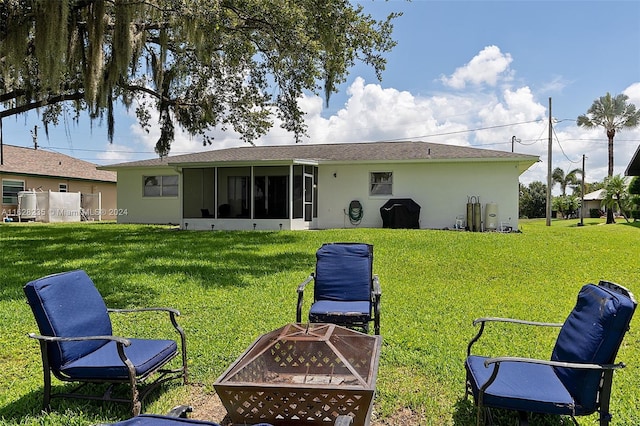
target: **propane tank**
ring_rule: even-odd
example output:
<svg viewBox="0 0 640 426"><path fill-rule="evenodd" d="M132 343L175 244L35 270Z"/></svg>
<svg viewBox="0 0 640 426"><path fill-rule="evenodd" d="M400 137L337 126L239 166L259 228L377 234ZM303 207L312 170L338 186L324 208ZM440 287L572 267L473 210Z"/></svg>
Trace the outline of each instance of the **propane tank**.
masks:
<svg viewBox="0 0 640 426"><path fill-rule="evenodd" d="M471 200L472 197L468 197L468 201L466 207L466 225L465 227L467 231L472 231L473 217L473 204Z"/></svg>
<svg viewBox="0 0 640 426"><path fill-rule="evenodd" d="M481 232L482 230L482 222L480 198L476 196L476 201L473 206L473 231L476 232Z"/></svg>
<svg viewBox="0 0 640 426"><path fill-rule="evenodd" d="M498 227L498 206L495 202L491 202L486 204L485 209L485 230L495 231Z"/></svg>

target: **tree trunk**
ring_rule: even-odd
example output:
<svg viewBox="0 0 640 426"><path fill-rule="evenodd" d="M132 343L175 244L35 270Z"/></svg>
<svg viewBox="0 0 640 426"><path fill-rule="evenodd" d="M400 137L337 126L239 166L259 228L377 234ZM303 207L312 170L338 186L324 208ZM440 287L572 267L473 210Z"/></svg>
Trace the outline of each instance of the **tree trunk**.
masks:
<svg viewBox="0 0 640 426"><path fill-rule="evenodd" d="M610 179L613 175L614 161L614 144L613 144L615 133L615 129L607 129L608 145L608 176ZM606 223L609 224L615 223L613 212L613 209L609 208L607 211L607 218Z"/></svg>

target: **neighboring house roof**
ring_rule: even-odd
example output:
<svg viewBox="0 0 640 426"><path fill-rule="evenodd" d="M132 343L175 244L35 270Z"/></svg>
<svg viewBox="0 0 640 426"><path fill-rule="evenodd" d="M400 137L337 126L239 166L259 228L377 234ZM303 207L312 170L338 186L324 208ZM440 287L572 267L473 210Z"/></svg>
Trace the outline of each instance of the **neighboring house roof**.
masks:
<svg viewBox="0 0 640 426"><path fill-rule="evenodd" d="M626 176L640 176L640 145L639 145L626 170L625 173Z"/></svg>
<svg viewBox="0 0 640 426"><path fill-rule="evenodd" d="M102 170L97 169L98 165L85 161L81 160L62 154L42 149L35 149L3 144L2 163L0 166L0 174L13 174L48 177L96 181L109 182L117 182L117 174L112 171Z"/></svg>
<svg viewBox="0 0 640 426"><path fill-rule="evenodd" d="M371 143L325 144L304 144L269 146L251 146L231 148L160 158L116 164L101 167L106 170L114 170L127 167L182 166L209 165L219 163L249 163L263 161L308 161L320 163L358 162L431 161L466 161L470 160L483 161L517 161L526 166L523 170L539 160L539 156L459 146L421 142L373 142Z"/></svg>
<svg viewBox="0 0 640 426"><path fill-rule="evenodd" d="M604 199L604 194L605 190L601 189L585 194L584 197L583 197L585 201L600 201Z"/></svg>

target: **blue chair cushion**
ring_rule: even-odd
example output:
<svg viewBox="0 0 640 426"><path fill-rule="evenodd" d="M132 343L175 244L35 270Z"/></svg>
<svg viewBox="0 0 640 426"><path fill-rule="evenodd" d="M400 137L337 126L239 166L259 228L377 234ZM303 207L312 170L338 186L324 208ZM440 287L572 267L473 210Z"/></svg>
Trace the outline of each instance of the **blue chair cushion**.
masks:
<svg viewBox="0 0 640 426"><path fill-rule="evenodd" d="M321 300L312 304L309 313L309 318L311 322L318 322L339 323L343 321L351 322L355 321L360 322L368 322L371 318L371 302L367 301L345 301Z"/></svg>
<svg viewBox="0 0 640 426"><path fill-rule="evenodd" d="M116 380L120 379L124 380L128 378L128 370L118 355L115 342L111 341L93 352L62 366L60 372L74 379L89 380L100 379ZM127 356L135 366L136 376L142 376L154 371L158 367L163 365L177 354L177 343L172 340L161 340L129 339L132 344L124 349Z"/></svg>
<svg viewBox="0 0 640 426"><path fill-rule="evenodd" d="M513 362L502 362L496 380L485 390L483 405L506 409L555 414L571 414L574 400L554 371L553 367L537 364ZM486 357L472 355L466 359L466 368L471 378L470 382L474 398L478 399L478 390L487 382L495 367L495 363L485 368L484 363Z"/></svg>
<svg viewBox="0 0 640 426"><path fill-rule="evenodd" d="M217 423L199 420L182 418L178 418L159 415L144 414L113 424L113 426L152 426L156 425L165 426L200 425L219 426ZM272 426L271 424L265 423L261 423L254 426Z"/></svg>
<svg viewBox="0 0 640 426"><path fill-rule="evenodd" d="M155 425L170 426L199 425L220 426L216 423L192 419L170 417L166 416L147 414L143 414L138 416L122 421L113 424L113 426L151 426Z"/></svg>
<svg viewBox="0 0 640 426"><path fill-rule="evenodd" d="M28 302L33 312L41 334L45 336L66 337L112 335L112 325L103 299L88 275L82 270L68 272L51 275L32 281L25 285L24 290ZM49 345L49 359L52 369L57 370L62 365L82 357L97 350L107 342L103 341L85 341L83 342L63 342Z"/></svg>
<svg viewBox="0 0 640 426"><path fill-rule="evenodd" d="M356 301L367 301L371 299L372 285L372 268L373 256L371 246L366 244L354 243L332 243L321 246L316 253L317 257L314 290L314 300Z"/></svg>
<svg viewBox="0 0 640 426"><path fill-rule="evenodd" d="M551 358L555 361L606 364L614 363L616 354L627 329L635 308L634 302L625 296L616 293L604 287L591 284L584 285L579 293L576 305L565 322L558 336ZM559 378L581 407L587 412L593 412L596 408L596 396L602 372L561 368L556 368L556 372Z"/></svg>

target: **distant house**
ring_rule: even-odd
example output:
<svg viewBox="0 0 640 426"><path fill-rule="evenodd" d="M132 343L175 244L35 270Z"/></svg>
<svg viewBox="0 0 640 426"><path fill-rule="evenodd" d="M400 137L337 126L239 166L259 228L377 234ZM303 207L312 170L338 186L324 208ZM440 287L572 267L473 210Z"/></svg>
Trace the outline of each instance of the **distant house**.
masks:
<svg viewBox="0 0 640 426"><path fill-rule="evenodd" d="M606 210L602 203L604 197L605 189L600 189L595 191L585 194L583 198L584 199L583 212L583 217L591 217L591 211L599 210L602 214Z"/></svg>
<svg viewBox="0 0 640 426"><path fill-rule="evenodd" d="M384 227L380 209L391 199L411 199L420 206L418 219L420 228L454 228L457 219L465 216L467 203L471 200L491 204L492 226L499 220L517 228L519 199L519 176L540 158L532 155L422 142L378 142L342 144L300 144L281 146L247 146L103 166L101 169L118 171L118 207L127 210L127 215L118 216L118 222L137 223L175 223L186 229L244 230L315 229L363 227Z"/></svg>
<svg viewBox="0 0 640 426"><path fill-rule="evenodd" d="M26 191L38 193L51 191L55 193L81 193L81 197L86 203L90 199L95 202L90 203L91 208L84 212L94 218L99 217L103 220L116 218L117 197L116 192L117 174L111 171L98 170L96 164L84 161L62 154L46 150L21 147L3 144L0 168L0 177L2 184L2 218L19 219L22 215L18 208L19 194ZM95 200L99 197L101 201L99 210ZM27 213L27 217L32 217L31 213Z"/></svg>
<svg viewBox="0 0 640 426"><path fill-rule="evenodd" d="M640 176L640 147L639 145L627 168L625 172L626 177L627 176Z"/></svg>

